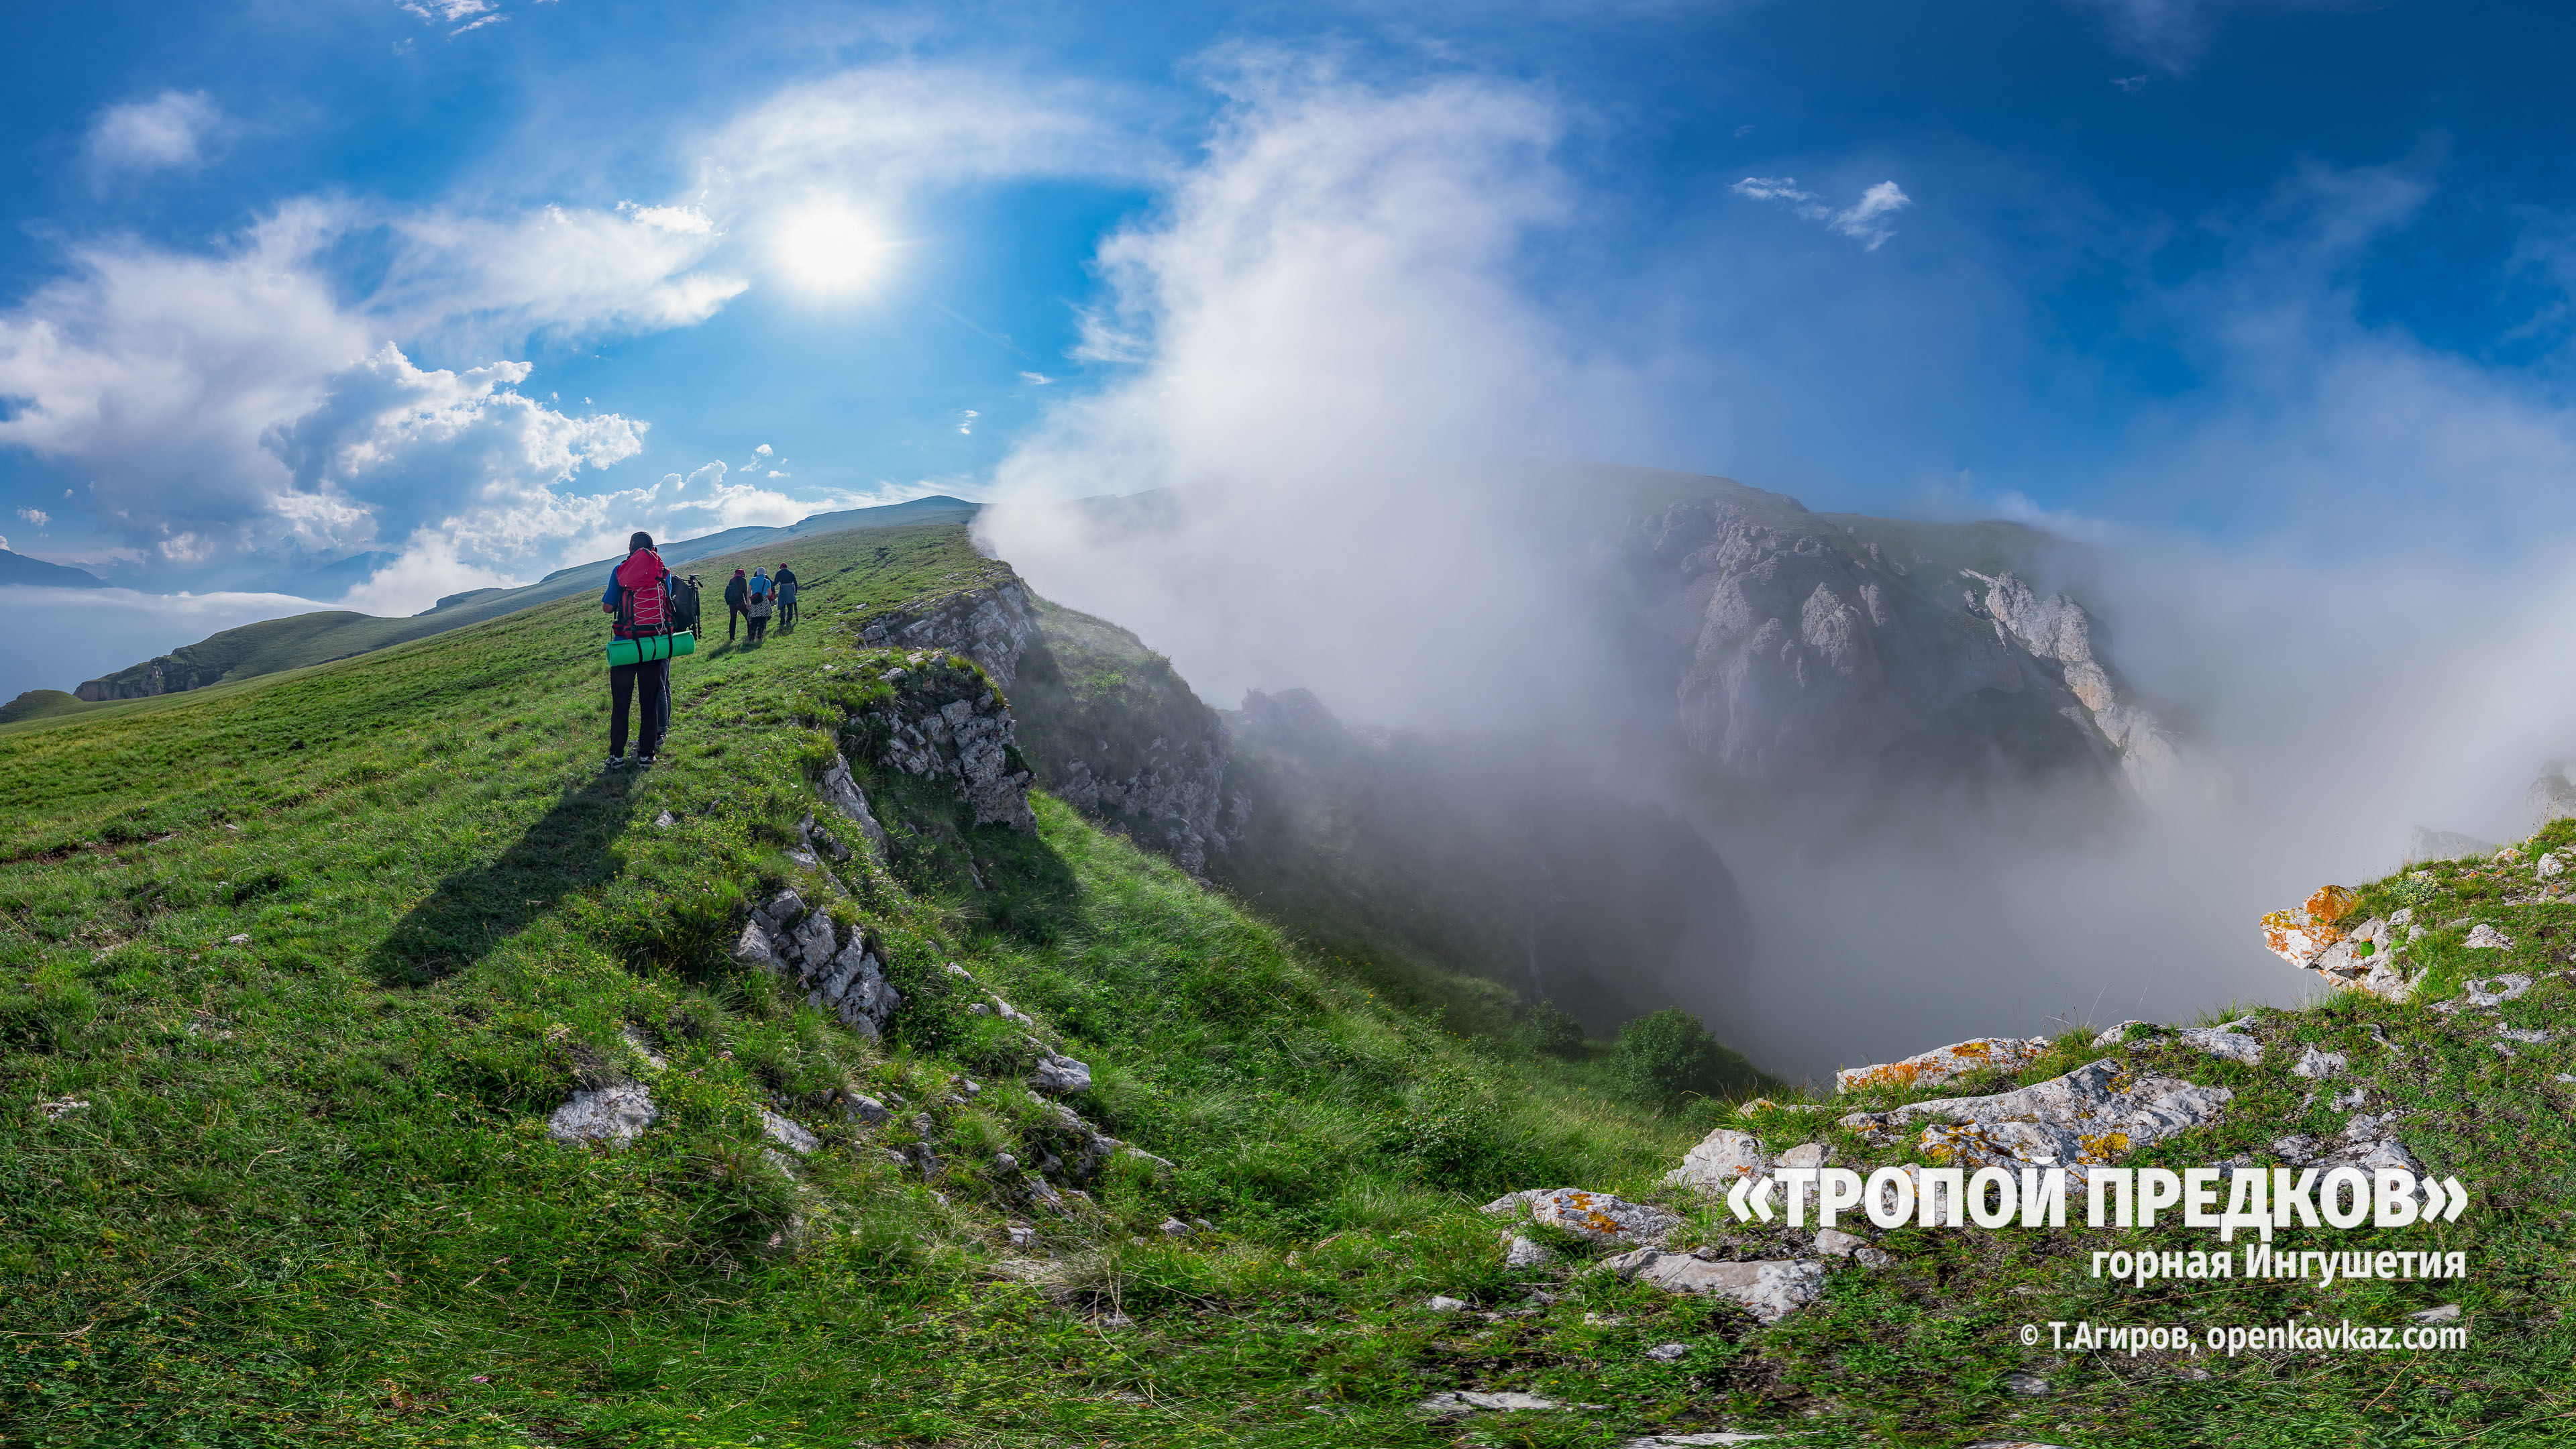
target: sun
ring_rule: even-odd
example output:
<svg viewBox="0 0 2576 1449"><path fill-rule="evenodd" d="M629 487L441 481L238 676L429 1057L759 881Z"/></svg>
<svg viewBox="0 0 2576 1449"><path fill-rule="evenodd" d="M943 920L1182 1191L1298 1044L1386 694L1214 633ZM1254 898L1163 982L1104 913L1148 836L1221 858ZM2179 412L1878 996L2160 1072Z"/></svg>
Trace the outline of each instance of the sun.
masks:
<svg viewBox="0 0 2576 1449"><path fill-rule="evenodd" d="M779 230L775 245L778 264L793 281L813 291L848 292L867 286L882 273L891 245L872 218L846 205L819 205L789 216Z"/></svg>

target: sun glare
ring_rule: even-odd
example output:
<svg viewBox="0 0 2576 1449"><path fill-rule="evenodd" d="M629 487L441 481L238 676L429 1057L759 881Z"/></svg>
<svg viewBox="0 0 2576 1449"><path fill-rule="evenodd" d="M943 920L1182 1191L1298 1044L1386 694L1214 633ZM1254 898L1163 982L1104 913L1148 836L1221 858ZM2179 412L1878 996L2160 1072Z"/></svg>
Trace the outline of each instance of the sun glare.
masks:
<svg viewBox="0 0 2576 1449"><path fill-rule="evenodd" d="M890 244L870 217L844 206L824 206L801 212L788 219L777 236L777 257L783 269L797 283L815 291L844 292L866 286L882 272Z"/></svg>

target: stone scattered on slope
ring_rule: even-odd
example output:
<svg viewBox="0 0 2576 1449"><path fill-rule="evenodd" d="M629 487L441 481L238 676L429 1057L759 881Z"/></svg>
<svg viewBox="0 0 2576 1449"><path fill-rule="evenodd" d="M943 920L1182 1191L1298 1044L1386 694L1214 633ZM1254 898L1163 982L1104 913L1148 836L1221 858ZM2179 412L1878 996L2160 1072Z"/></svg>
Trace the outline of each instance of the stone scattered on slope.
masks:
<svg viewBox="0 0 2576 1449"><path fill-rule="evenodd" d="M1817 1252L1827 1257L1848 1258L1871 1267L1883 1267L1892 1260L1887 1253L1868 1245L1867 1241L1857 1235L1834 1228L1820 1228L1815 1235L1814 1246Z"/></svg>
<svg viewBox="0 0 2576 1449"><path fill-rule="evenodd" d="M1644 1350L1644 1356L1651 1360L1662 1362L1677 1362L1688 1354L1688 1344L1673 1342L1654 1346Z"/></svg>
<svg viewBox="0 0 2576 1449"><path fill-rule="evenodd" d="M2017 1070L2044 1055L2050 1043L2044 1038L2023 1039L1988 1037L1968 1040L1907 1057L1897 1062L1841 1070L1837 1074L1837 1092L1844 1095L1884 1088L1902 1090L1936 1087L1984 1069Z"/></svg>
<svg viewBox="0 0 2576 1449"><path fill-rule="evenodd" d="M2469 949L2482 949L2505 950L2511 948L2513 942L2490 924L2480 923L2472 927L2464 945Z"/></svg>
<svg viewBox="0 0 2576 1449"><path fill-rule="evenodd" d="M2349 1064L2346 1054L2338 1051L2325 1051L2313 1045L2304 1048L2301 1059L2289 1069L2295 1076L2321 1080L2336 1077L2348 1070Z"/></svg>
<svg viewBox="0 0 2576 1449"><path fill-rule="evenodd" d="M1454 1314L1468 1309L1471 1305L1465 1300L1443 1295L1435 1295L1424 1304L1428 1311L1443 1314Z"/></svg>
<svg viewBox="0 0 2576 1449"><path fill-rule="evenodd" d="M2112 1046L2124 1041L2132 1028L2145 1028L2152 1032L2158 1029L2153 1023L2136 1020L2126 1020L2102 1032L2095 1037L2092 1044L2097 1048Z"/></svg>
<svg viewBox="0 0 2576 1449"><path fill-rule="evenodd" d="M1632 1245L1657 1240L1683 1222L1678 1215L1656 1206L1631 1202L1606 1193L1565 1187L1515 1192L1484 1206L1482 1211L1495 1214L1525 1214L1529 1222L1556 1227L1595 1243Z"/></svg>
<svg viewBox="0 0 2576 1449"><path fill-rule="evenodd" d="M2408 1314L2410 1320L2423 1323L2434 1323L2454 1321L2461 1316L2461 1304L2450 1303Z"/></svg>
<svg viewBox="0 0 2576 1449"><path fill-rule="evenodd" d="M1722 1296L1737 1302L1765 1324L1776 1323L1787 1314L1815 1300L1822 1293L1825 1271L1820 1263L1788 1260L1711 1262L1690 1254L1643 1247L1605 1261L1603 1267L1621 1276L1672 1292Z"/></svg>
<svg viewBox="0 0 2576 1449"><path fill-rule="evenodd" d="M2214 1119L2233 1092L2158 1075L2132 1077L2111 1060L2103 1058L2043 1083L1990 1096L1923 1101L1886 1111L1848 1114L1841 1124L1883 1143L1893 1143L1902 1129L1924 1123L1917 1145L1936 1160L1955 1160L1968 1165L2093 1166Z"/></svg>
<svg viewBox="0 0 2576 1449"><path fill-rule="evenodd" d="M1504 1265L1508 1271L1540 1266L1552 1260L1554 1255L1548 1248L1526 1237L1515 1233L1506 1232L1501 1235L1504 1246Z"/></svg>
<svg viewBox="0 0 2576 1449"><path fill-rule="evenodd" d="M1668 1182L1720 1193L1730 1190L1737 1181L1768 1173L1770 1165L1753 1134L1724 1128L1715 1129L1687 1153L1680 1167L1665 1175Z"/></svg>
<svg viewBox="0 0 2576 1449"><path fill-rule="evenodd" d="M2196 1049L2225 1059L2250 1065L2260 1063L2263 1048L2257 1039L2241 1030L2250 1021L2241 1020L2207 1028L2185 1028L2174 1033L2178 1040Z"/></svg>
<svg viewBox="0 0 2576 1449"><path fill-rule="evenodd" d="M2450 1014L2464 1009L2493 1007L2520 997L2530 989L2534 978L2522 973L2508 973L2492 977L2465 981L2461 997L2434 1004L2434 1011Z"/></svg>
<svg viewBox="0 0 2576 1449"><path fill-rule="evenodd" d="M837 752L822 778L822 788L827 800L857 827L879 859L884 859L887 848L886 833L869 808L863 792L855 781L845 757Z"/></svg>
<svg viewBox="0 0 2576 1449"><path fill-rule="evenodd" d="M570 1145L604 1142L612 1146L623 1146L640 1136L660 1115L646 1088L639 1084L630 1083L577 1092L548 1118L548 1132L555 1140Z"/></svg>
<svg viewBox="0 0 2576 1449"><path fill-rule="evenodd" d="M1776 1436L1750 1433L1713 1432L1679 1435L1650 1435L1623 1441L1618 1449L1680 1449L1684 1446L1730 1446L1770 1440Z"/></svg>
<svg viewBox="0 0 2576 1449"><path fill-rule="evenodd" d="M1819 1142L1810 1142L1794 1146L1781 1153L1778 1162L1778 1167L1803 1169L1821 1167L1830 1159L1831 1151L1827 1145Z"/></svg>
<svg viewBox="0 0 2576 1449"><path fill-rule="evenodd" d="M820 1139L807 1129L793 1120L764 1108L762 1115L762 1129L765 1137L800 1154L810 1153L820 1147Z"/></svg>
<svg viewBox="0 0 2576 1449"><path fill-rule="evenodd" d="M1041 1058L1028 1081L1031 1090L1055 1094L1069 1094L1089 1091L1092 1085L1092 1076L1087 1064L1063 1055L1050 1052Z"/></svg>
<svg viewBox="0 0 2576 1449"><path fill-rule="evenodd" d="M1418 1405L1420 1410L1443 1417L1458 1417L1475 1412L1549 1411L1564 1407L1557 1401L1517 1391L1492 1392L1458 1391L1435 1394Z"/></svg>

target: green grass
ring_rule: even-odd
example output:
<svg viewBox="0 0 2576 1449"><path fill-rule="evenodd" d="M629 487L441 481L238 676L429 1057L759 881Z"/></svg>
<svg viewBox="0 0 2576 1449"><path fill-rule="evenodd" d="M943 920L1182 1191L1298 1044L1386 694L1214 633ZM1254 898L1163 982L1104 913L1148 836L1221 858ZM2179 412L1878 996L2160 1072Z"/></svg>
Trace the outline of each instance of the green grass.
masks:
<svg viewBox="0 0 2576 1449"><path fill-rule="evenodd" d="M1507 1274L1478 1201L1507 1189L1572 1183L1673 1202L1683 1243L1756 1246L1714 1206L1655 1184L1723 1103L1654 1118L1612 1100L1598 1049L1549 1058L1502 1031L1463 1036L1387 984L1427 979L1316 946L1043 797L1034 836L972 825L939 789L866 770L860 727L889 661L850 628L876 612L1006 576L946 526L796 542L809 622L758 650L717 644L679 667L680 728L652 774L602 777L601 620L578 598L343 662L0 732L0 1444L1608 1445L1645 1430L1767 1429L1791 1445L1954 1445L1995 1437L2089 1446L2538 1445L2565 1441L2571 1371L2564 1225L2576 1183L2565 1043L2495 1052L2495 1022L2576 1033L2576 908L2491 865L2458 863L2363 888L2365 912L2407 893L2426 920L2427 1001L2401 1007L2349 997L2254 1015L2266 1060L2240 1067L2154 1036L2102 1051L2071 1031L2038 1063L1949 1091L2034 1082L2104 1054L2238 1092L2225 1116L2138 1159L2171 1167L2266 1153L2273 1137L2335 1128L2330 1093L2359 1080L2417 1156L2478 1194L2458 1225L2333 1235L2335 1249L2439 1245L2471 1253L2465 1282L2108 1286L2084 1275L2085 1253L2142 1241L2084 1230L1882 1234L1890 1269L1837 1268L1824 1303L1767 1330L1725 1305L1673 1298L1568 1264ZM830 908L876 934L908 1002L884 1043L865 1042L723 954L744 906L791 882L816 900L830 888L787 855L833 750L849 750L894 842ZM2023 1322L2250 1324L2304 1312L2376 1323L2441 1300L2463 1302L2473 1347L2448 1355L2062 1358L2019 1344ZM953 960L1037 1019L1096 1075L1077 1111L1172 1166L1123 1157L1065 1214L1032 1211L991 1163L1052 1141L1045 1110L1011 1084L1028 1051L943 970ZM627 1151L568 1150L545 1136L545 1116L581 1085L644 1081L664 1115ZM1519 1389L1594 1408L1428 1423L1411 1406L1439 1388ZM1819 1138L1858 1164L1868 1145L1787 1098L1726 1116L1777 1147ZM2513 968L2541 983L2497 1013L2434 1012L2464 977ZM764 1110L812 1127L822 1149L783 1167L762 1149ZM2286 1074L2306 1042L2351 1052L2357 1075L2324 1088ZM949 1166L927 1182L886 1155L927 1136ZM2466 952L2464 916L2515 938L2511 954ZM859 1091L897 1106L878 1128L840 1115ZM2206 1249L2206 1233L2156 1229L2147 1245ZM1428 1313L1435 1292L1511 1315ZM1156 1230L1171 1215L1216 1226L1177 1241ZM2010 1392L2011 1371L2046 1377L2043 1399Z"/></svg>
<svg viewBox="0 0 2576 1449"><path fill-rule="evenodd" d="M853 1435L962 1442L1435 1441L1401 1411L1441 1374L1447 1323L1408 1307L1431 1292L1502 1293L1491 1230L1465 1204L1527 1180L1640 1181L1690 1139L1543 1068L1520 1073L1389 1007L1167 864L1041 800L1038 836L962 828L951 805L900 782L870 781L899 846L841 909L877 931L914 1000L887 1044L870 1045L722 957L740 906L799 876L785 855L839 718L871 698L850 624L871 612L994 577L953 527L800 544L809 623L759 650L717 646L682 665L678 732L649 776L597 774L604 709L597 614L577 599L350 661L0 736L0 1354L0 1432L22 1443L847 1443ZM1051 1025L1098 1076L1080 1111L1177 1168L1106 1173L1093 1208L1037 1221L1055 1258L1043 1285L1007 1276L1000 1228L1023 1213L967 1150L1019 1145L1044 1129L1034 1104L1002 1083L1013 1048L933 986L953 959ZM581 1084L645 1079L665 1116L628 1152L565 1150L544 1136L544 1116ZM927 1185L884 1158L915 1126L854 1127L828 1105L861 1090L926 1110L951 1171ZM827 1141L789 1176L758 1151L763 1108L797 1116ZM1169 1214L1215 1219L1219 1232L1176 1245L1153 1230ZM957 851L983 863L992 892L958 888ZM624 1041L632 1028L669 1060L653 1070ZM990 1086L969 1106L943 1100L968 1075ZM1094 1320L1114 1304L1139 1326L1104 1334Z"/></svg>

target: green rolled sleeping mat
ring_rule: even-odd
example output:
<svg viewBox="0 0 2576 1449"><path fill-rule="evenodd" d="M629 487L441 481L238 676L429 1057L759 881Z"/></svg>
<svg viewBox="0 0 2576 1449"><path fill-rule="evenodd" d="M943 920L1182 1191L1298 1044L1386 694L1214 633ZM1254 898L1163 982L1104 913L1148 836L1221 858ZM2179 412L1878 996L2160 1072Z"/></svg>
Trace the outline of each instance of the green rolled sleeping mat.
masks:
<svg viewBox="0 0 2576 1449"><path fill-rule="evenodd" d="M611 640L606 649L607 660L613 666L660 661L694 653L695 641L693 632L683 631L672 634L656 635Z"/></svg>

